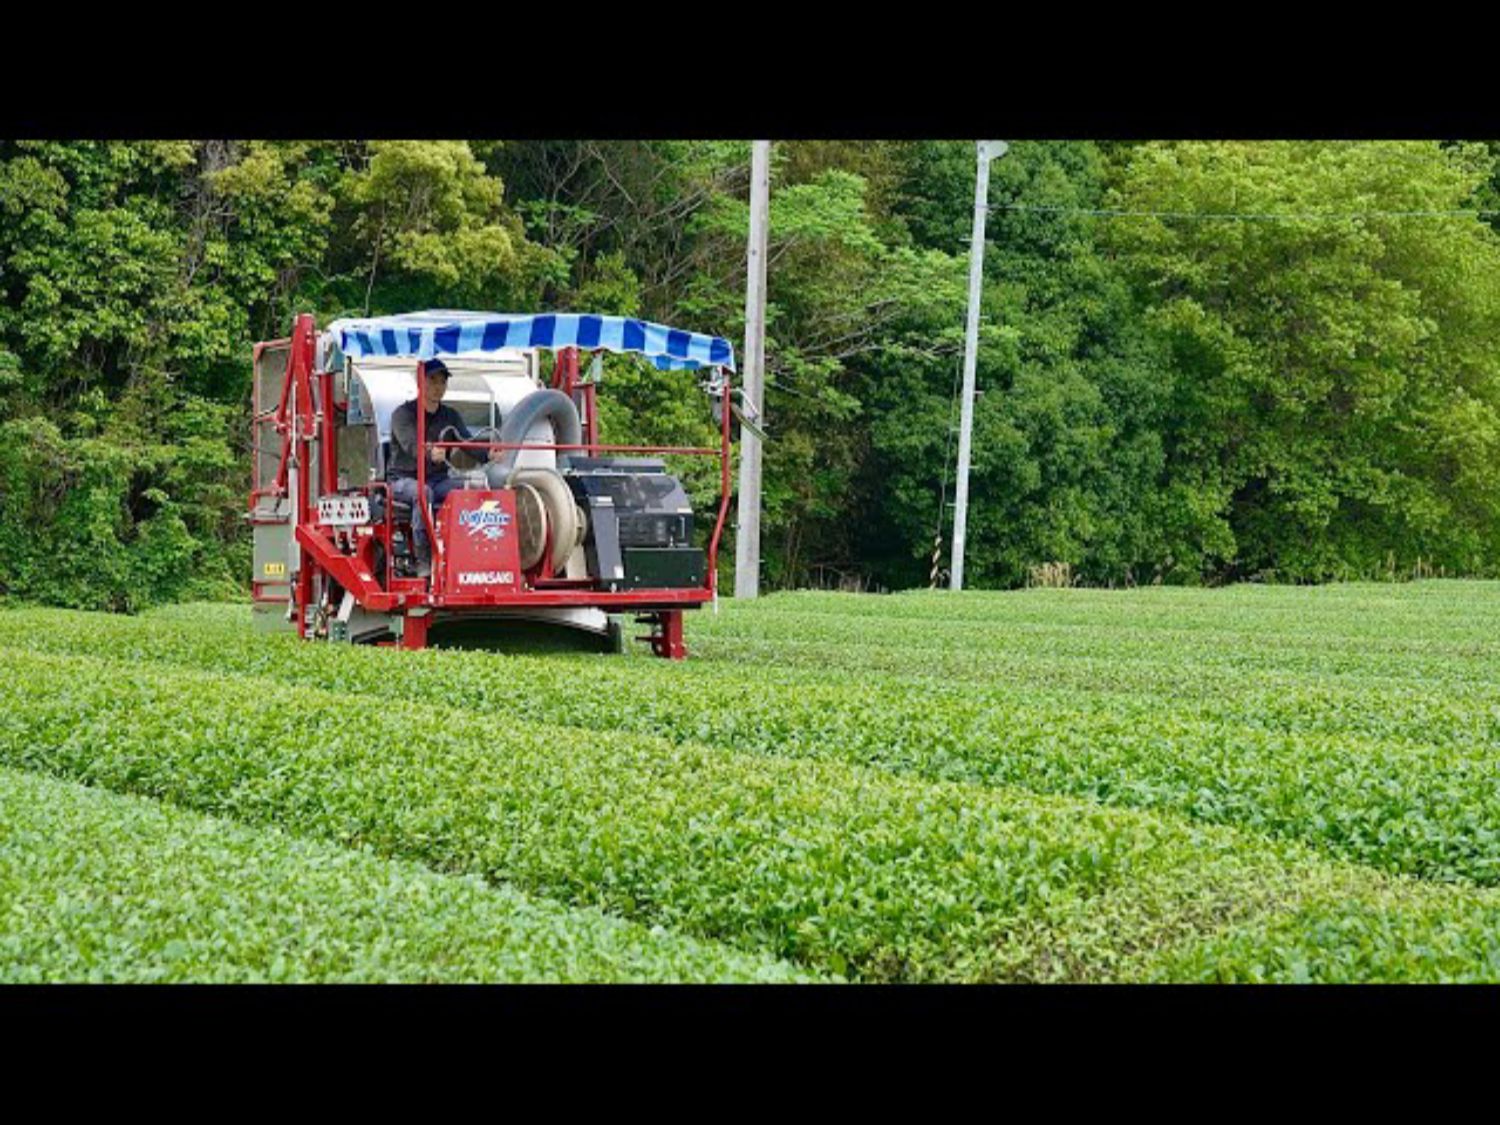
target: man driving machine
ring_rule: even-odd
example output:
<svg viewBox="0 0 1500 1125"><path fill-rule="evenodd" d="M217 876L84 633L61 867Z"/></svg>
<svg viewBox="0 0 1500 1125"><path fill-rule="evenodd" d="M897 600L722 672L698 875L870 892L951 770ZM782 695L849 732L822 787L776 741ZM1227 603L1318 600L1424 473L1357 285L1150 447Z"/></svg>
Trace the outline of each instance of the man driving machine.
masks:
<svg viewBox="0 0 1500 1125"><path fill-rule="evenodd" d="M386 475L394 499L411 505L413 509L412 527L418 577L428 577L431 572L431 550L426 523L417 509L417 399L413 398L396 408L392 415L390 457ZM427 361L424 403L426 415L425 430L429 441L470 441L474 439L458 412L442 403L449 382L449 371L440 359ZM448 494L462 482L451 475L447 449L429 449L426 471L426 501L434 516ZM501 450L491 450L489 456L492 461L501 457Z"/></svg>

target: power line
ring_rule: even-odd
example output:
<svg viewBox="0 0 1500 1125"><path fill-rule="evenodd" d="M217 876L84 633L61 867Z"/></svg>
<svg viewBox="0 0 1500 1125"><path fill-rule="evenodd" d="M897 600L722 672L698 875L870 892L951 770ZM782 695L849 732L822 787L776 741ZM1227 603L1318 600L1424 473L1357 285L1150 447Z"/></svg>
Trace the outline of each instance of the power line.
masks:
<svg viewBox="0 0 1500 1125"><path fill-rule="evenodd" d="M812 401L824 401L821 397L781 383L765 375L764 380L765 386L771 388Z"/></svg>
<svg viewBox="0 0 1500 1125"><path fill-rule="evenodd" d="M1021 204L990 205L989 210L1059 213L1106 217L1123 217L1198 220L1285 221L1337 221L1379 218L1435 218L1484 217L1500 215L1500 210L1469 209L1449 210L1374 211L1341 213L1318 212L1308 213L1183 212L1161 211L1144 211Z"/></svg>

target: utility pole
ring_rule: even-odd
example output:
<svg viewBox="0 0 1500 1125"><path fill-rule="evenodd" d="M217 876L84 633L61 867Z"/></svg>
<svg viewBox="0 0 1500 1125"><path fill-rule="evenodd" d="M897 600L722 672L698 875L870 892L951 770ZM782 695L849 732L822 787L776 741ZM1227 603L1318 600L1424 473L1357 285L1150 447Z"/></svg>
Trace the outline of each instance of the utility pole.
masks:
<svg viewBox="0 0 1500 1125"><path fill-rule="evenodd" d="M966 530L977 349L990 161L1004 155L1008 147L1005 141L982 142L977 143L977 173L971 246L960 427L950 578L950 590L962 590Z"/></svg>
<svg viewBox="0 0 1500 1125"><path fill-rule="evenodd" d="M758 424L762 418L764 363L766 264L769 213L770 141L754 141L752 152L746 305L746 337L744 350L743 395L749 418ZM760 556L761 472L762 447L760 439L748 425L742 427L736 548L735 597L754 598L758 595Z"/></svg>

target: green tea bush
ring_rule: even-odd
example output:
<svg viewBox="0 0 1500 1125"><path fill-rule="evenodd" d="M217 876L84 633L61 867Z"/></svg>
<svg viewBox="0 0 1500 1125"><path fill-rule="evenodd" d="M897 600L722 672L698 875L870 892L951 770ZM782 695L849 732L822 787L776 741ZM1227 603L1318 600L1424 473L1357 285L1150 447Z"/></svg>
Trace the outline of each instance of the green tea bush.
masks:
<svg viewBox="0 0 1500 1125"><path fill-rule="evenodd" d="M485 880L864 980L1495 980L1496 891L1500 814L1494 747L1500 743L1500 600L1492 583L1435 582L1388 586L898 595L784 594L689 617L686 665L640 658L353 649L252 634L244 607L172 605L137 618L48 610L0 611L0 761L162 799L196 810Z"/></svg>
<svg viewBox="0 0 1500 1125"><path fill-rule="evenodd" d="M0 707L13 720L0 729L0 762L166 800L251 824L264 824L488 879L868 980L986 980L1110 974L1129 948L1154 948L1213 919L1240 916L1341 876L1297 847L1127 810L1006 790L919 781L830 761L782 760L628 734L557 727L468 710L459 691L450 707L373 705L362 697L239 677L11 651Z"/></svg>
<svg viewBox="0 0 1500 1125"><path fill-rule="evenodd" d="M163 804L0 768L0 982L479 981L789 981L813 978L782 963L620 921L590 910L568 909L469 877L446 876L364 851L299 839L275 829L254 830Z"/></svg>
<svg viewBox="0 0 1500 1125"><path fill-rule="evenodd" d="M1204 619L1236 619L1251 639L1260 601L1273 628L1262 627L1259 643L1241 640L1225 650L1260 650L1265 660L1284 653L1279 630L1300 620L1283 607L1311 597L1325 616L1357 605L1349 620L1375 638L1390 594L1322 598L1323 590L1118 594L1145 607L1134 613L1111 606L1101 592L1060 592L1059 624L1026 635L1063 637L1067 653L1045 659L1024 678L981 680L983 666L1008 677L1018 642L1001 627L1048 609L1032 604L1034 595L975 595L997 624L984 624L992 649L965 649L970 674L948 680L857 670L862 654L929 598L783 595L722 615L748 631L747 621L764 620L766 638L755 642L774 653L794 650L793 637L817 636L820 628L864 628L864 644L853 641L807 665L753 655L674 666L648 659L505 657L487 653L400 653L302 644L290 637L249 638L240 616L186 609L139 621L45 612L0 614L0 646L120 657L264 676L368 697L369 708L391 698L431 704L460 699L468 711L503 716L526 713L582 731L623 730L766 756L832 759L937 780L1075 796L1297 839L1336 857L1412 875L1485 884L1500 883L1500 795L1492 749L1500 741L1500 681L1434 682L1425 668L1381 674L1205 672L1202 653L1227 634L1205 629ZM1129 635L1123 619L1161 650L1133 681L1090 687L1085 677L1097 671L1102 679L1120 637ZM1342 643L1360 659L1379 659L1386 644L1365 639ZM1103 605L1099 624L1085 625L1072 593ZM1426 626L1430 635L1462 634L1456 612ZM922 631L938 638L957 626L946 617L921 618ZM847 619L786 606L848 605ZM966 598L956 605L961 640L975 611ZM700 627L722 642L728 626L704 615ZM1483 584L1453 584L1470 599L1491 589Z"/></svg>
<svg viewBox="0 0 1500 1125"><path fill-rule="evenodd" d="M1351 981L1377 981L1385 983L1500 982L1500 900L1493 893L1467 894L1437 893L1407 885L1394 892L1389 886L1346 889L1338 895L1319 894L1293 909L1268 913L1249 922L1182 943L1149 959L1136 970L1145 980L1268 983L1339 983Z"/></svg>

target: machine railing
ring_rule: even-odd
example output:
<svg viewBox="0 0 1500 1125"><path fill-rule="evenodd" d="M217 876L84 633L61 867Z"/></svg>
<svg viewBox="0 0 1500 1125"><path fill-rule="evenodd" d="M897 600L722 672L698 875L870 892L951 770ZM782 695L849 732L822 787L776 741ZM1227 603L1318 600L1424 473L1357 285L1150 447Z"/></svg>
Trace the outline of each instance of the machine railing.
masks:
<svg viewBox="0 0 1500 1125"><path fill-rule="evenodd" d="M432 563L434 574L439 572L444 548L437 537L434 516L425 500L426 495L428 450L435 448L500 449L526 449L564 451L656 453L721 457L721 494L719 507L707 554L707 582L704 588L712 595L717 594L717 553L726 519L730 495L731 412L729 406L732 387L726 370L718 390L723 396L721 415L721 444L720 448L611 445L596 443L591 409L587 410L590 423L584 434L586 442L573 444L515 442L509 443L469 441L427 441L425 409L417 409L417 445L423 452L417 459L417 497L433 554ZM569 394L580 387L594 388L592 383L578 383L578 348L568 348L560 354L554 373L554 387ZM426 401L426 362L417 364L417 402Z"/></svg>
<svg viewBox="0 0 1500 1125"><path fill-rule="evenodd" d="M707 553L707 590L717 592L717 551L727 510L729 481L729 460L725 449L712 447L625 445L620 444L578 443L489 442L472 441L441 441L428 443L428 448L456 449L472 452L479 450L494 451L529 450L567 452L650 453L668 455L703 456L721 457L723 461L721 476L721 502ZM729 411L724 411L725 420L729 417Z"/></svg>
<svg viewBox="0 0 1500 1125"><path fill-rule="evenodd" d="M719 456L722 451L714 447L643 446L580 443L569 444L519 442L441 441L429 443L429 448L455 448L466 449L485 448L502 450L585 451L656 453L675 455L696 455Z"/></svg>

